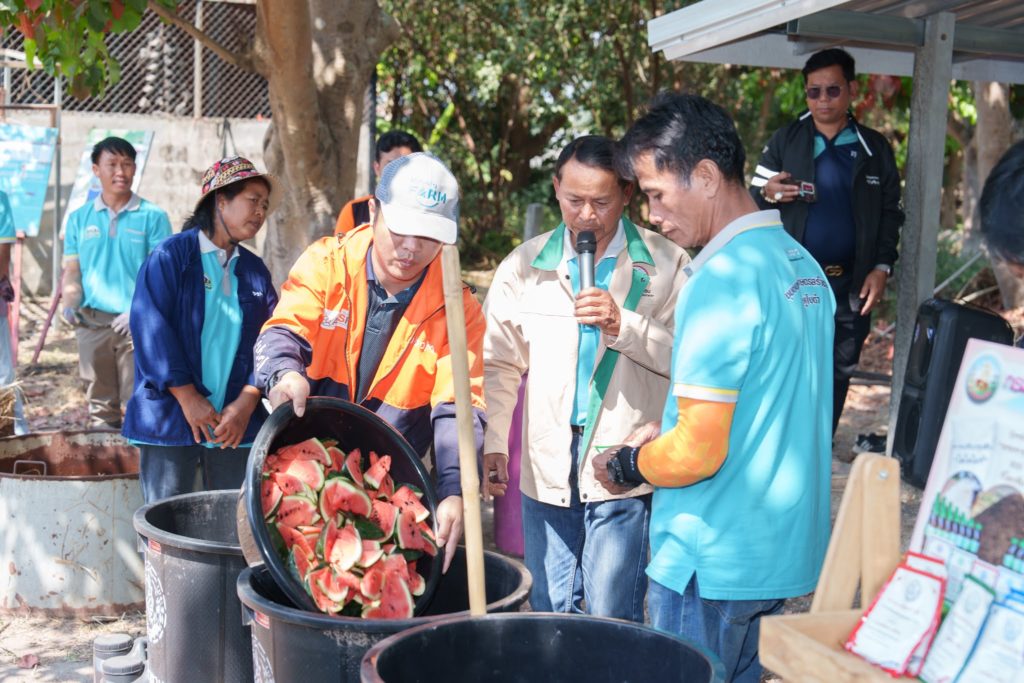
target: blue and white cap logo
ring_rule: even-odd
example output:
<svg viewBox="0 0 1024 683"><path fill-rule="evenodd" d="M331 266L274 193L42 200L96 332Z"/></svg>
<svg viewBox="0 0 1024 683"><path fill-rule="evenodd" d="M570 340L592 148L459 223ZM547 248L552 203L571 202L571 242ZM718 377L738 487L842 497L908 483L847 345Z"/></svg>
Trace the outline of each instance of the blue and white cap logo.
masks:
<svg viewBox="0 0 1024 683"><path fill-rule="evenodd" d="M398 234L425 237L453 245L458 238L459 189L457 181L448 168L435 155L419 152L396 159L385 166L374 194L380 202L383 216L389 230Z"/></svg>

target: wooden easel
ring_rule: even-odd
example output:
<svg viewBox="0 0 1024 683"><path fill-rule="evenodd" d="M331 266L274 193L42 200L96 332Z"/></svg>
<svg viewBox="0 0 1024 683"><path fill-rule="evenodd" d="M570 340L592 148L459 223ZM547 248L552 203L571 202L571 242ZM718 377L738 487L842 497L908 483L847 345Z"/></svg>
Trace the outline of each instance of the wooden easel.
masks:
<svg viewBox="0 0 1024 683"><path fill-rule="evenodd" d="M865 608L870 604L900 561L900 466L896 460L879 454L867 453L859 455L853 465L844 492L809 613L762 618L759 648L761 661L769 669L790 681L820 681L824 683L852 683L856 681L892 681L885 673L844 650L842 645Z"/></svg>
<svg viewBox="0 0 1024 683"><path fill-rule="evenodd" d="M844 610L859 606L855 600L860 586L860 607L866 608L900 561L900 474L897 459L873 453L863 453L855 460L843 495L822 569L812 603L810 612Z"/></svg>

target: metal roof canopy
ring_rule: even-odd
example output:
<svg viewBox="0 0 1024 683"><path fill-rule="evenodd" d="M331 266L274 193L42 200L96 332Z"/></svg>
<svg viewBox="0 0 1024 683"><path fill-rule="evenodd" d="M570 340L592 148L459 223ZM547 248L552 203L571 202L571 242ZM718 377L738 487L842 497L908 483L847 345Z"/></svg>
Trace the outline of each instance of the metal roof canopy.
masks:
<svg viewBox="0 0 1024 683"><path fill-rule="evenodd" d="M945 11L954 14L956 22L953 44L953 79L1024 83L1024 3L1014 0L852 0L705 0L650 21L647 41L652 49L673 60L800 69L810 54L830 45L841 45L855 57L860 72L904 76L913 76L914 52L924 46L926 18Z"/></svg>
<svg viewBox="0 0 1024 683"><path fill-rule="evenodd" d="M907 217L901 234L898 279L897 321L887 450L891 455L913 328L919 305L933 294L935 277L949 87L952 79L1024 83L1024 3L1019 0L704 0L650 21L648 28L648 45L673 60L801 69L812 52L840 44L855 57L859 72L914 77L903 201Z"/></svg>

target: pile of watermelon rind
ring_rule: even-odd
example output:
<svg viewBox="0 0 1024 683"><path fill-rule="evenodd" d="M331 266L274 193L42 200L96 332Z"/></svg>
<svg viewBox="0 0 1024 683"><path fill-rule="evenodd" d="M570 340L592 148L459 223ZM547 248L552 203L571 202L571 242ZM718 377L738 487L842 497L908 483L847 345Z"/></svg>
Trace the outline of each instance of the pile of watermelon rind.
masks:
<svg viewBox="0 0 1024 683"><path fill-rule="evenodd" d="M391 457L370 452L365 473L363 456L358 448L345 455L332 440L311 439L283 447L265 458L261 487L262 508L272 542L291 573L300 582L323 613L371 619L407 619L413 617L414 597L423 594L427 582L416 570L416 562L424 553L434 556L437 550L427 508L421 502L422 492L405 483L396 488L389 472Z"/></svg>

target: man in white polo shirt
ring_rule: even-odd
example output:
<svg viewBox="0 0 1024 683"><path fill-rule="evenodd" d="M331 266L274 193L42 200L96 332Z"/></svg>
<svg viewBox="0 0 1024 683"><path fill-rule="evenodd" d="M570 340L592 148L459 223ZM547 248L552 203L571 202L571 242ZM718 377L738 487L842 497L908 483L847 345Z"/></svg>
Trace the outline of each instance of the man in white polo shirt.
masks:
<svg viewBox="0 0 1024 683"><path fill-rule="evenodd" d="M137 274L144 260L159 242L172 233L168 216L162 209L134 194L131 188L136 168L134 147L124 139L110 136L95 145L92 153L93 171L101 183L101 194L70 215L65 233L62 317L76 328L80 360L80 375L86 383L91 425L121 429L122 407L130 398L134 381L134 359L128 319Z"/></svg>

